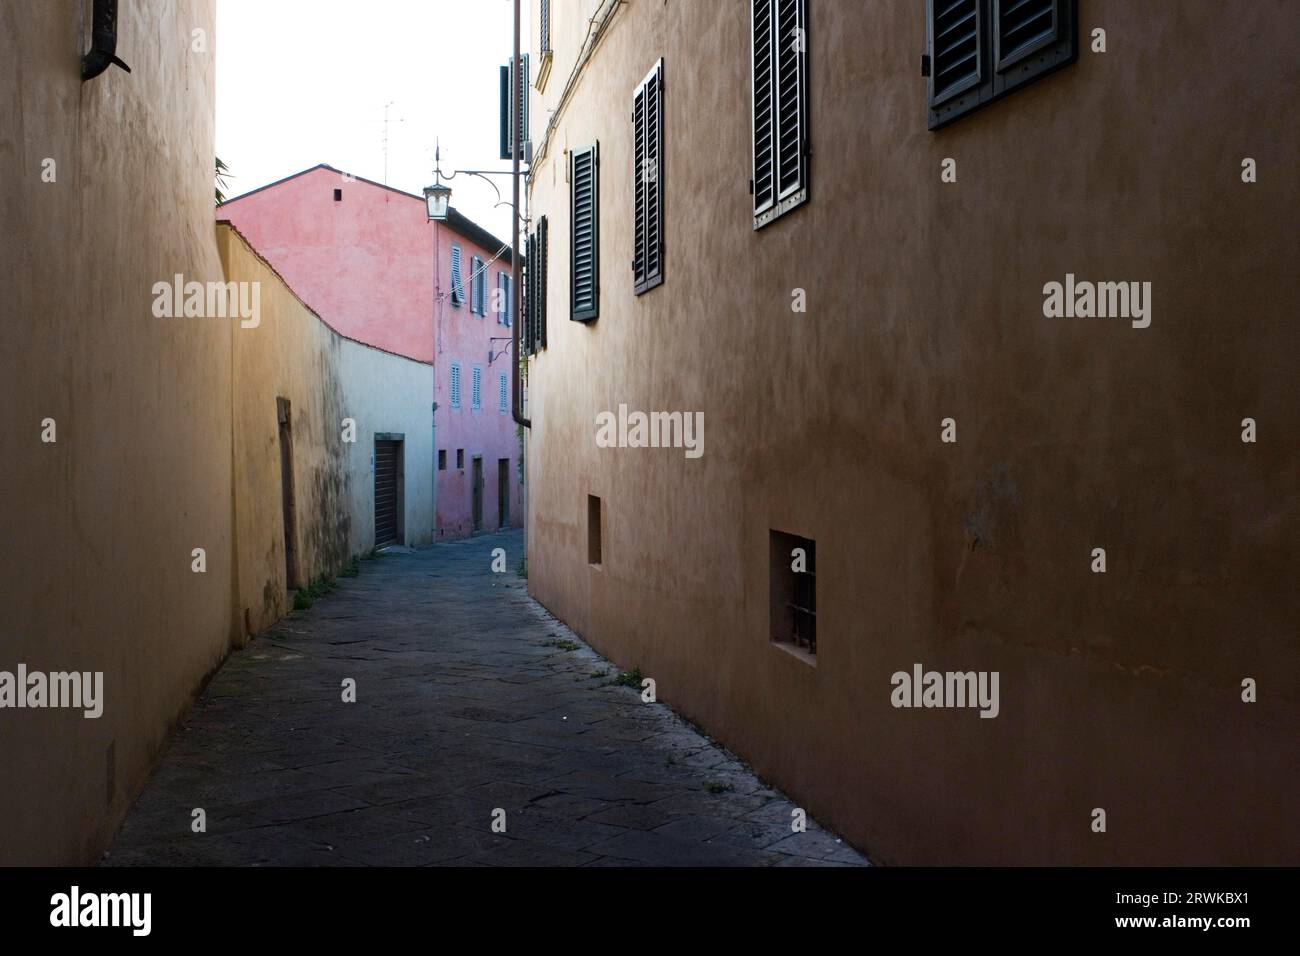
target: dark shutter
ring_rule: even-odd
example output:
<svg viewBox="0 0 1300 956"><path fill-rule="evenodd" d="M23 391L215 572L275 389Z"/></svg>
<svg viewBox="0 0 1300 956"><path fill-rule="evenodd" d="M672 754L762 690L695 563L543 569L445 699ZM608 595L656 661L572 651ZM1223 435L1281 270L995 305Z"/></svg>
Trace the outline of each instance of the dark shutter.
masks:
<svg viewBox="0 0 1300 956"><path fill-rule="evenodd" d="M994 29L995 95L1007 93L1077 59L1077 0L993 0Z"/></svg>
<svg viewBox="0 0 1300 956"><path fill-rule="evenodd" d="M753 141L753 170L754 214L756 218L775 204L775 179L773 173L773 148L774 130L773 91L775 87L771 45L772 21L771 0L753 0L752 19Z"/></svg>
<svg viewBox="0 0 1300 956"><path fill-rule="evenodd" d="M524 323L522 331L522 338L524 353L530 355L534 354L536 350L535 319L535 304L534 299L536 282L534 274L536 254L536 231L526 237L524 256L522 267Z"/></svg>
<svg viewBox="0 0 1300 956"><path fill-rule="evenodd" d="M633 123L634 157L633 183L634 255L633 261L634 291L639 294L661 283L663 278L663 65L661 59L638 87L633 97Z"/></svg>
<svg viewBox="0 0 1300 956"><path fill-rule="evenodd" d="M519 156L520 162L528 158L524 152L524 145L528 140L528 53L524 53L520 58L519 92L517 92L517 100L519 100L519 120L515 127L517 131L515 141L519 146Z"/></svg>
<svg viewBox="0 0 1300 956"><path fill-rule="evenodd" d="M453 244L451 254L451 299L454 305L461 303L466 299L461 276L461 249L459 245Z"/></svg>
<svg viewBox="0 0 1300 956"><path fill-rule="evenodd" d="M549 0L540 0L540 52L545 53L551 52L550 11L550 7Z"/></svg>
<svg viewBox="0 0 1300 956"><path fill-rule="evenodd" d="M547 217L543 216L538 223L537 241L538 267L536 271L537 285L536 299L537 319L537 347L544 350L547 345L548 246L549 225Z"/></svg>
<svg viewBox="0 0 1300 956"><path fill-rule="evenodd" d="M983 39L981 5L987 0L931 0L932 18L932 104L938 105L978 84L983 76Z"/></svg>
<svg viewBox="0 0 1300 956"><path fill-rule="evenodd" d="M598 143L590 147L574 151L571 155L571 285L572 295L571 318L577 321L591 321L599 316L599 224Z"/></svg>
<svg viewBox="0 0 1300 956"><path fill-rule="evenodd" d="M809 183L808 82L808 31L806 0L751 0L751 39L753 103L753 205L755 229L807 200Z"/></svg>
<svg viewBox="0 0 1300 956"><path fill-rule="evenodd" d="M529 55L524 53L521 57L522 82L519 84L517 100L512 104L513 69L511 64L500 67L500 129L500 159L512 159L512 151L518 143L520 161L526 158L522 147L528 138L528 113Z"/></svg>
<svg viewBox="0 0 1300 956"><path fill-rule="evenodd" d="M499 120L500 147L499 154L500 158L504 160L511 160L510 119L510 69L507 65L500 67Z"/></svg>
<svg viewBox="0 0 1300 956"><path fill-rule="evenodd" d="M1077 0L927 0L927 31L930 69L929 126L934 130L1077 58Z"/></svg>

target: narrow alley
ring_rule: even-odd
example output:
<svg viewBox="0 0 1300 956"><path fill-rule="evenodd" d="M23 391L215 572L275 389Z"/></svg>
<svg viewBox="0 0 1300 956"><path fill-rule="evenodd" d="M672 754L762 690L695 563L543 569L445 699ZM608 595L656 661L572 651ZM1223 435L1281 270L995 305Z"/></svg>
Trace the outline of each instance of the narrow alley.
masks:
<svg viewBox="0 0 1300 956"><path fill-rule="evenodd" d="M524 537L512 531L364 560L359 576L343 579L308 610L296 612L228 658L179 727L103 863L110 865L248 865L749 866L866 865L867 860L808 820L806 833L792 832L793 804L659 703L642 703L640 689L614 683L620 673L530 599L518 570ZM491 572L495 548L504 548L509 571ZM355 702L344 702L347 680L355 681Z"/></svg>

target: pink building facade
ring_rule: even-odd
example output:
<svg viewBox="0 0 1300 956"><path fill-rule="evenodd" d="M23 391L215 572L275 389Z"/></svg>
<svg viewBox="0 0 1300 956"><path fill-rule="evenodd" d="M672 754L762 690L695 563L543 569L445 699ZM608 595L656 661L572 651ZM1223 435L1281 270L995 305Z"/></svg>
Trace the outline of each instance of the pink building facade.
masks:
<svg viewBox="0 0 1300 956"><path fill-rule="evenodd" d="M427 221L425 199L321 165L232 199L217 208L218 218L228 219L312 309L340 333L391 352L434 363L436 524L437 538L454 538L523 524L521 444L510 410L511 326L516 317L508 313L511 254L509 246L452 209L446 223Z"/></svg>

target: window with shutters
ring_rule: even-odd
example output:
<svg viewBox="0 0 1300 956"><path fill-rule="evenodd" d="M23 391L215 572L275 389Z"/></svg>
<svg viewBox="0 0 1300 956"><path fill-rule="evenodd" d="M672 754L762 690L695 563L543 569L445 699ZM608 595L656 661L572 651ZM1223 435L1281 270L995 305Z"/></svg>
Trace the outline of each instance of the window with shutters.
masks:
<svg viewBox="0 0 1300 956"><path fill-rule="evenodd" d="M450 367L450 393L451 407L458 410L461 406L461 393L460 366L454 362Z"/></svg>
<svg viewBox="0 0 1300 956"><path fill-rule="evenodd" d="M545 348L547 244L548 220L544 215L538 219L533 235L528 238L525 265L525 319L524 342L528 354L534 354L539 350Z"/></svg>
<svg viewBox="0 0 1300 956"><path fill-rule="evenodd" d="M499 411L503 413L507 412L509 408L508 378L506 374L499 375Z"/></svg>
<svg viewBox="0 0 1300 956"><path fill-rule="evenodd" d="M511 97L511 89L515 88L512 64L500 67L500 159L513 159L512 150L518 147L520 161L526 160L526 153L522 147L527 142L529 135L528 114L529 54L521 54L520 61L522 79L517 88L517 96Z"/></svg>
<svg viewBox="0 0 1300 956"><path fill-rule="evenodd" d="M453 244L451 251L451 300L454 305L458 305L465 301L465 293L461 277L461 247L457 244Z"/></svg>
<svg viewBox="0 0 1300 956"><path fill-rule="evenodd" d="M663 62L661 58L634 92L632 108L633 136L633 257L634 293L640 294L662 283L664 276L663 181Z"/></svg>
<svg viewBox="0 0 1300 956"><path fill-rule="evenodd" d="M939 128L1077 59L1077 0L926 0L928 54L924 65L929 78L929 129Z"/></svg>
<svg viewBox="0 0 1300 956"><path fill-rule="evenodd" d="M480 315L485 315L486 293L486 271L484 261L475 255L471 260L471 312Z"/></svg>
<svg viewBox="0 0 1300 956"><path fill-rule="evenodd" d="M806 0L751 0L753 178L752 182L754 229L760 228L805 202L809 195L809 164L810 152L808 94L808 29Z"/></svg>
<svg viewBox="0 0 1300 956"><path fill-rule="evenodd" d="M544 216L538 220L536 231L536 249L537 267L534 273L535 281L534 303L535 307L535 322L534 333L536 349L545 349L547 342L547 300L548 278L548 218Z"/></svg>
<svg viewBox="0 0 1300 956"><path fill-rule="evenodd" d="M472 370L472 385L471 408L476 411L481 409L481 396L482 370L480 366L475 366Z"/></svg>
<svg viewBox="0 0 1300 956"><path fill-rule="evenodd" d="M497 309L497 322L509 328L512 321L513 298L512 277L510 273L502 271L498 273L498 284L500 305Z"/></svg>
<svg viewBox="0 0 1300 956"><path fill-rule="evenodd" d="M599 316L599 169L597 144L574 151L570 155L571 227L571 318L576 321L591 321Z"/></svg>
<svg viewBox="0 0 1300 956"><path fill-rule="evenodd" d="M524 241L524 259L521 274L523 284L523 302L524 324L522 332L522 347L525 355L533 355L536 350L536 336L535 332L536 314L534 298L535 282L534 272L536 265L536 230L527 235Z"/></svg>
<svg viewBox="0 0 1300 956"><path fill-rule="evenodd" d="M539 92L544 92L551 68L553 54L551 44L551 9L550 0L540 0L539 7L539 60L535 85Z"/></svg>

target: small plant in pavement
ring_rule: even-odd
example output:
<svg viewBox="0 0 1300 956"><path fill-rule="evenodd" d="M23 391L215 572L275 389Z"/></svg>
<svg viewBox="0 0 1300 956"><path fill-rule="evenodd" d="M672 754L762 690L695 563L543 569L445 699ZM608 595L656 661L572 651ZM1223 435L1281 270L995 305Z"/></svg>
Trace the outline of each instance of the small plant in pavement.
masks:
<svg viewBox="0 0 1300 956"><path fill-rule="evenodd" d="M617 686L624 686L634 688L640 691L642 684L643 677L638 665L629 672L622 672L610 683Z"/></svg>

